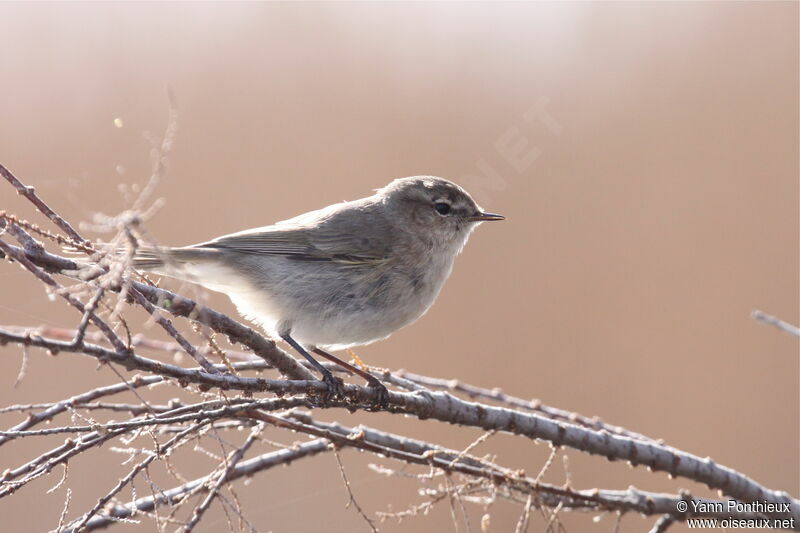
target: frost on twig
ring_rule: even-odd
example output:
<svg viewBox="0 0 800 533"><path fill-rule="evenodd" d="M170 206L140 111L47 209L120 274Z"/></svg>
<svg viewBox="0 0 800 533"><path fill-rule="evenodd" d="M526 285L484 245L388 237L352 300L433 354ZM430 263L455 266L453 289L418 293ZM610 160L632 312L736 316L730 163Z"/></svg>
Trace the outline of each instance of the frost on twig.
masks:
<svg viewBox="0 0 800 533"><path fill-rule="evenodd" d="M113 371L114 381L60 400L0 407L0 416L22 418L0 433L0 447L57 435L64 440L29 455L22 463L1 465L0 498L12 498L24 491L34 491L33 479L63 474L53 490L64 490L65 504L52 519L57 531L91 531L123 522L153 520L162 531L167 525L192 532L217 505L231 525L254 529L233 488L237 480L334 450L350 502L365 520L365 526L377 531L381 521L424 514L437 505L449 506L454 522L472 528L468 510L473 506L482 510L481 527L489 527L493 505L500 500L517 505L516 530L561 528L566 513L637 514L653 517L652 531L665 531L672 524L695 516L744 519L793 518L795 530L800 530L800 504L788 494L767 488L735 470L664 444L659 440L589 417L479 386L402 371L368 369L391 387L387 406L375 409L374 389L347 382L344 399L324 400L325 387L306 366L251 328L184 295L161 288L131 269L132 258L141 242L153 244L143 225L154 209L146 205L164 168L164 157L172 141L157 146L152 178L132 208L121 215L97 217L90 229L114 232L106 245L84 237L40 197L1 165L0 175L55 226L55 233L12 213L0 212L0 254L35 278L52 297L64 301L74 312L74 329L29 326L0 326L0 342L4 355L24 354L23 363L43 350L66 357L87 358ZM673 495L604 487L574 489L570 480L561 486L542 480L563 449L615 460L706 485L728 498L789 505L789 512L721 512L680 507L685 501L718 503L722 501L694 497L676 486ZM357 449L389 463L372 466L377 475L410 477L419 481L423 501L398 511L388 501L385 509L367 510L356 500L338 454ZM103 489L89 508L75 509L67 468L78 455L121 453L126 473ZM457 450L383 430L371 424L375 411L475 429L475 438ZM494 434L508 434L531 444L546 440L553 450L538 476L530 477L513 465L500 464L492 455ZM169 457L182 453L202 453L217 464L205 475L189 481L182 477ZM172 341L157 340L132 327L127 315L137 307ZM362 412L364 424L352 427L317 417L328 410L326 419L347 412ZM171 489L155 485L149 472L160 464L176 480ZM791 333L794 327L760 313L756 318ZM155 400L155 388L173 390L175 400ZM189 355L190 367L171 357L178 352ZM60 252L66 248L84 254L79 259ZM113 397L128 392L134 400L118 401ZM216 339L229 339L232 348L223 348ZM298 434L313 439L295 443ZM329 368L348 378L338 366Z"/></svg>

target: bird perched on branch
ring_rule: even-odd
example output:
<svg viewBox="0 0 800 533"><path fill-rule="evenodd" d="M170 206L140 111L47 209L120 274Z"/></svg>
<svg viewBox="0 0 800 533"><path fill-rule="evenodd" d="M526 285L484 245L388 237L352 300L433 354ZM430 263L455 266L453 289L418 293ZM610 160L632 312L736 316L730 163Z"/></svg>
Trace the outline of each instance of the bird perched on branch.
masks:
<svg viewBox="0 0 800 533"><path fill-rule="evenodd" d="M336 204L270 225L223 236L207 242L179 248L156 247L139 250L134 260L134 268L190 281L228 295L243 315L262 326L269 335L282 338L309 361L322 375L331 396L341 394L341 383L308 352L314 352L365 378L378 393L379 400L384 403L389 393L375 377L326 352L378 341L418 319L430 308L451 271L455 256L461 251L473 229L481 222L503 220L501 215L484 212L464 189L446 179L428 176L395 179L369 197Z"/></svg>

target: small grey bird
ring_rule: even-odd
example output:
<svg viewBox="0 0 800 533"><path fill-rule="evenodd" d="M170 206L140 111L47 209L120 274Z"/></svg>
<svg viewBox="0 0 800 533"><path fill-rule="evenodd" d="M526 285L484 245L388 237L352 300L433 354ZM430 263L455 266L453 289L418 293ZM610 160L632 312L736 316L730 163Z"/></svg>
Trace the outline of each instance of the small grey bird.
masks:
<svg viewBox="0 0 800 533"><path fill-rule="evenodd" d="M226 293L245 317L262 326L271 337L284 339L321 373L331 396L341 394L341 384L308 353L314 352L365 378L377 390L380 403L389 395L378 379L326 352L365 344L387 338L391 333L417 320L430 308L451 271L455 256L461 251L473 229L482 221L504 220L503 216L484 212L464 189L445 179L428 175L393 180L370 197L336 204L270 225L223 236L207 242L179 248L143 249L134 260L135 268L194 282L215 291Z"/></svg>

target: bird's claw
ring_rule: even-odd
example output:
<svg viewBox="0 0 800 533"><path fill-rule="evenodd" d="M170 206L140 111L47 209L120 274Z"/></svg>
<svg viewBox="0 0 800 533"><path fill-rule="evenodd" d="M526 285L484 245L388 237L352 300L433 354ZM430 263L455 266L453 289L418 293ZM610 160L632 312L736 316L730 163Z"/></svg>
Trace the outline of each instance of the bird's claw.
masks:
<svg viewBox="0 0 800 533"><path fill-rule="evenodd" d="M368 387L374 391L375 395L373 403L376 407L383 408L387 407L389 403L389 393L387 388L379 381L376 380L368 383Z"/></svg>
<svg viewBox="0 0 800 533"><path fill-rule="evenodd" d="M333 376L333 375L329 373L324 375L323 376L322 381L326 384L327 390L324 395L323 398L326 402L345 397L345 391L343 381Z"/></svg>

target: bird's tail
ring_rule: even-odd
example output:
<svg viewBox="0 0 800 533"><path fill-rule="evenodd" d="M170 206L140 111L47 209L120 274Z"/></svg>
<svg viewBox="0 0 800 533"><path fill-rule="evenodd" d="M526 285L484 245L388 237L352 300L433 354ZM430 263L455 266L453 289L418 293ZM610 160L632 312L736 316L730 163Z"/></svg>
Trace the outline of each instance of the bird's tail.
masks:
<svg viewBox="0 0 800 533"><path fill-rule="evenodd" d="M181 278L186 277L190 266L207 262L219 254L219 250L199 247L186 247L178 248L145 246L138 249L133 260L133 267L139 270Z"/></svg>
<svg viewBox="0 0 800 533"><path fill-rule="evenodd" d="M142 247L137 250L133 260L133 267L138 270L154 272L163 267L168 260L169 248Z"/></svg>

